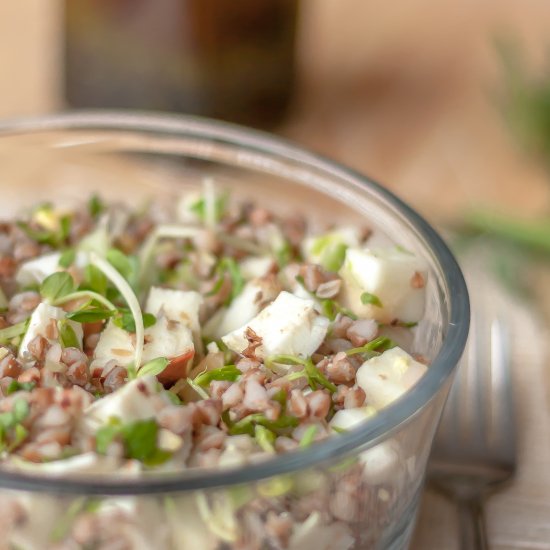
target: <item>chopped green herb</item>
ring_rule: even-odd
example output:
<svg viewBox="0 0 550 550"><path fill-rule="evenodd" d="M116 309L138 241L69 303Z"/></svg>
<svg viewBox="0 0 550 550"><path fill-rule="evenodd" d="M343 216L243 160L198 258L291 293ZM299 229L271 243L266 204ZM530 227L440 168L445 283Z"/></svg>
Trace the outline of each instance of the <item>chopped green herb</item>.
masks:
<svg viewBox="0 0 550 550"><path fill-rule="evenodd" d="M243 373L234 365L227 365L220 368L207 371L204 372L195 377L193 381L196 385L206 387L214 380L229 381L235 381Z"/></svg>
<svg viewBox="0 0 550 550"><path fill-rule="evenodd" d="M328 470L331 472L343 472L348 470L354 466L358 461L358 457L349 457L334 465L329 467Z"/></svg>
<svg viewBox="0 0 550 550"><path fill-rule="evenodd" d="M148 465L155 465L163 462L170 458L171 454L158 448L157 444L158 430L158 426L154 419L140 420L126 424L122 424L119 418L112 418L109 423L99 429L96 433L96 451L102 454L106 453L110 444L116 440L120 440L124 445L126 457L138 460Z"/></svg>
<svg viewBox="0 0 550 550"><path fill-rule="evenodd" d="M217 278L212 290L206 296L211 296L217 294L221 289L227 273L231 281L231 291L225 305L227 305L237 296L241 293L245 284L245 280L240 271L239 265L237 263L233 258L227 257L221 259L216 268Z"/></svg>
<svg viewBox="0 0 550 550"><path fill-rule="evenodd" d="M120 419L112 417L107 424L98 429L95 435L96 447L97 452L101 454L106 454L111 443L121 435L122 431L122 424Z"/></svg>
<svg viewBox="0 0 550 550"><path fill-rule="evenodd" d="M61 319L63 320L58 321L57 326L58 326L60 342L63 348L75 348L80 349L80 343L72 326L68 323L66 319Z"/></svg>
<svg viewBox="0 0 550 550"><path fill-rule="evenodd" d="M313 363L310 357L305 359L297 356L285 355L275 355L268 357L265 361L265 366L271 369L273 364L276 363L290 365L300 365L304 366L304 370L299 372L292 373L288 377L292 377L296 378L306 376L308 379L309 384L312 389L317 389L317 385L324 387L333 393L337 390L336 386L325 377Z"/></svg>
<svg viewBox="0 0 550 550"><path fill-rule="evenodd" d="M137 369L133 363L131 363L126 367L127 373L127 381L134 380L138 377L137 373Z"/></svg>
<svg viewBox="0 0 550 550"><path fill-rule="evenodd" d="M344 262L348 246L345 244L340 242L338 243L333 243L325 248L321 256L320 263L322 267L328 271L334 272L338 272Z"/></svg>
<svg viewBox="0 0 550 550"><path fill-rule="evenodd" d="M305 430L303 435L298 445L302 448L306 448L310 446L313 442L317 433L318 429L317 425L311 425Z"/></svg>
<svg viewBox="0 0 550 550"><path fill-rule="evenodd" d="M94 194L90 199L88 203L88 210L91 216L95 218L101 214L105 210L105 206L103 202L99 196Z"/></svg>
<svg viewBox="0 0 550 550"><path fill-rule="evenodd" d="M7 448L7 452L11 452L21 445L27 438L30 432L21 424L19 423L14 426L14 435L11 442Z"/></svg>
<svg viewBox="0 0 550 550"><path fill-rule="evenodd" d="M289 475L280 475L258 483L257 490L263 496L269 498L274 498L282 496L291 491L294 485L293 478Z"/></svg>
<svg viewBox="0 0 550 550"><path fill-rule="evenodd" d="M336 432L340 434L347 433L349 430L342 428L338 426L331 426L331 429Z"/></svg>
<svg viewBox="0 0 550 550"><path fill-rule="evenodd" d="M173 405L178 405L178 406L182 404L182 401L177 394L172 391L164 391L165 394Z"/></svg>
<svg viewBox="0 0 550 550"><path fill-rule="evenodd" d="M290 262L293 256L293 252L291 244L284 238L282 244L274 249L273 253L277 264L280 268L287 266Z"/></svg>
<svg viewBox="0 0 550 550"><path fill-rule="evenodd" d="M58 543L63 541L63 540L68 534L76 518L81 512L85 510L88 497L79 497L73 500L62 516L56 523L50 534L50 538L51 542Z"/></svg>
<svg viewBox="0 0 550 550"><path fill-rule="evenodd" d="M361 295L361 300L362 304L367 305L373 305L377 307L383 307L382 303L378 296L368 292L363 292Z"/></svg>
<svg viewBox="0 0 550 550"><path fill-rule="evenodd" d="M337 387L324 376L314 364L310 357L305 361L305 368L306 374L308 378L309 384L313 389L316 389L316 385L319 384L333 393L337 391Z"/></svg>
<svg viewBox="0 0 550 550"><path fill-rule="evenodd" d="M259 446L265 451L270 453L274 453L275 449L273 445L276 438L276 434L264 426L260 424L256 424L254 428L254 436Z"/></svg>
<svg viewBox="0 0 550 550"><path fill-rule="evenodd" d="M61 267L65 268L65 269L70 267L74 262L76 258L76 251L73 249L66 249L61 255L59 259L58 265Z"/></svg>
<svg viewBox="0 0 550 550"><path fill-rule="evenodd" d="M8 309L8 304L9 306L8 300L1 286L0 287L0 311L4 311Z"/></svg>
<svg viewBox="0 0 550 550"><path fill-rule="evenodd" d="M139 272L138 259L134 256L124 254L123 252L115 248L108 249L107 256L106 255L107 260L133 288L136 286L138 278Z"/></svg>
<svg viewBox="0 0 550 550"><path fill-rule="evenodd" d="M375 352L380 353L397 346L396 342L385 336L381 336L368 343L363 346L346 350L345 354L349 356L362 353Z"/></svg>
<svg viewBox="0 0 550 550"><path fill-rule="evenodd" d="M74 292L75 290L75 283L72 277L69 273L62 271L51 274L45 279L40 286L40 293L45 300L52 304L61 298Z"/></svg>
<svg viewBox="0 0 550 550"><path fill-rule="evenodd" d="M37 228L26 222L17 222L17 226L31 239L40 244L45 244L55 248L59 248L66 244L66 242L70 234L71 222L70 216L63 216L57 221L54 213L48 214L50 221L49 226L56 226L53 228Z"/></svg>
<svg viewBox="0 0 550 550"><path fill-rule="evenodd" d="M284 411L286 407L287 399L287 394L286 390L282 388L277 393L272 396L272 400L278 403L281 407L281 411Z"/></svg>
<svg viewBox="0 0 550 550"><path fill-rule="evenodd" d="M79 287L83 290L90 290L104 296L106 295L108 286L108 282L107 278L102 271L92 264L88 264L84 270L84 283Z"/></svg>
<svg viewBox="0 0 550 550"><path fill-rule="evenodd" d="M125 308L123 309L119 309L117 314L113 319L113 323L120 328L121 328L130 333L134 333L136 330L135 320L131 311ZM152 326L156 323L156 317L150 313L142 312L142 315L144 328L148 328Z"/></svg>
<svg viewBox="0 0 550 550"><path fill-rule="evenodd" d="M165 370L168 365L170 361L163 357L158 357L146 363L138 370L137 377L141 377L147 375L152 375L157 376Z"/></svg>
<svg viewBox="0 0 550 550"><path fill-rule="evenodd" d="M331 299L322 299L321 302L321 308L323 315L330 319L328 320L334 321L337 315L340 314L344 315L354 320L358 318L353 312L339 305L335 300Z"/></svg>
<svg viewBox="0 0 550 550"><path fill-rule="evenodd" d="M126 449L126 453L128 457L142 461L142 462L153 457L158 449L157 446L158 424L152 419L133 422L122 426L122 433Z"/></svg>
<svg viewBox="0 0 550 550"><path fill-rule="evenodd" d="M37 384L34 382L19 382L14 379L9 384L6 391L7 395L10 395L19 391L32 391Z"/></svg>
<svg viewBox="0 0 550 550"><path fill-rule="evenodd" d="M74 321L80 323L91 323L107 319L113 316L115 312L111 310L97 307L90 307L82 309L71 312L66 315L66 318Z"/></svg>
<svg viewBox="0 0 550 550"><path fill-rule="evenodd" d="M247 434L253 436L255 433L255 425L261 425L274 432L277 434L283 434L287 432L289 428L296 427L299 423L299 419L293 416L286 415L282 415L276 420L269 420L261 413L253 413L233 424L229 430L230 435Z"/></svg>
<svg viewBox="0 0 550 550"><path fill-rule="evenodd" d="M205 399L209 399L210 397L208 393L200 386L194 382L191 378L187 378L187 382L190 387L202 398Z"/></svg>
<svg viewBox="0 0 550 550"><path fill-rule="evenodd" d="M0 428L3 429L4 434L6 430L13 428L27 417L30 411L30 407L28 403L25 399L16 399L13 404L12 410L0 414Z"/></svg>
<svg viewBox="0 0 550 550"><path fill-rule="evenodd" d="M28 319L14 325L1 329L0 330L0 344L9 344L12 339L16 338L25 334L28 327L29 321Z"/></svg>
<svg viewBox="0 0 550 550"><path fill-rule="evenodd" d="M215 198L214 215L216 224L221 220L225 211L226 206L228 199L228 193L223 193ZM206 202L204 197L202 197L190 206L190 210L196 214L202 222L206 222Z"/></svg>

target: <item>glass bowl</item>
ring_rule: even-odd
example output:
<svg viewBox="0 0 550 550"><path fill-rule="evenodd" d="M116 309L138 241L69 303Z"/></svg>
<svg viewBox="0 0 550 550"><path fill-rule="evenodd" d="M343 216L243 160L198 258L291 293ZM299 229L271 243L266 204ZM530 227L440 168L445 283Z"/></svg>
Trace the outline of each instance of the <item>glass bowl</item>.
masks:
<svg viewBox="0 0 550 550"><path fill-rule="evenodd" d="M410 391L357 428L305 449L239 468L212 471L196 469L137 478L121 475L40 476L33 473L0 470L0 527L6 546L20 549L92 547L97 548L251 549L272 548L300 549L405 548L410 541L432 440L453 374L466 342L469 320L468 296L460 269L444 242L422 218L383 187L348 169L268 135L217 122L181 116L104 112L71 114L0 123L0 173L3 199L0 204L2 218L14 216L20 208L46 200L67 203L84 200L92 193L138 205L140 201L153 196L169 204L183 189L199 186L204 176L211 176L238 198L246 197L277 208L301 212L313 220L368 224L397 243L421 256L428 265L425 318L416 329L412 349L429 360L431 367Z"/></svg>

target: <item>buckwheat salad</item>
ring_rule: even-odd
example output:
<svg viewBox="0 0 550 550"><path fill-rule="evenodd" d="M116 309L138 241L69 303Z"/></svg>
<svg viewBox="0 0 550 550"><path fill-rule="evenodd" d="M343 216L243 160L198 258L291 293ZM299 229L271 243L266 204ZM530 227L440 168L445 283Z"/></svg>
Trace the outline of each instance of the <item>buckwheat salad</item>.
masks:
<svg viewBox="0 0 550 550"><path fill-rule="evenodd" d="M423 315L427 277L426 263L406 249L376 239L368 227L338 225L318 228L299 215L269 210L265 205L238 201L207 179L200 191L184 193L172 210L152 204L135 209L94 196L74 209L43 203L0 225L0 469L44 475L144 477L160 472L238 468L284 453L296 452L352 429L409 390L427 369L426 360L403 348ZM7 492L0 497L0 527L6 548L204 548L345 549L369 542L356 534L365 513L359 492L378 490L377 528L382 528L397 491L388 480L400 450L391 444L377 448L375 461L354 461L322 479L301 480L309 489L284 476L259 486L259 492L238 491L145 500L134 497L77 499L39 508L40 496L19 497Z"/></svg>

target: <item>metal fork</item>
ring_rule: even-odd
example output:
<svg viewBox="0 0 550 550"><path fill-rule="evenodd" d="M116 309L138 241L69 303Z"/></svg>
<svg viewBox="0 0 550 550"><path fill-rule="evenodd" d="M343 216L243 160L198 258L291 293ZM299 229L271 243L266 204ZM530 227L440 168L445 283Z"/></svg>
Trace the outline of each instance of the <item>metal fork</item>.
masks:
<svg viewBox="0 0 550 550"><path fill-rule="evenodd" d="M451 389L434 443L428 469L428 479L432 486L455 501L458 507L461 550L488 549L483 508L485 497L513 476L516 464L516 447L515 424L512 390L509 339L505 324L501 318L495 317L474 307L468 344Z"/></svg>

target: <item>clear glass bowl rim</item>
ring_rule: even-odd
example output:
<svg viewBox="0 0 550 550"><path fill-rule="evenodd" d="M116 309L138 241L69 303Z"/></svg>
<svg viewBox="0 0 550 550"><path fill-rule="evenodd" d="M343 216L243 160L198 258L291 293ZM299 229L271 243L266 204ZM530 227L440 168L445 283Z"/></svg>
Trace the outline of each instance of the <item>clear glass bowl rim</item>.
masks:
<svg viewBox="0 0 550 550"><path fill-rule="evenodd" d="M381 411L363 426L302 451L278 456L243 468L218 471L188 470L181 474L163 474L136 479L103 481L100 477L83 479L37 476L0 470L0 488L36 492L87 495L139 495L176 493L251 483L279 475L298 471L350 455L359 447L363 449L372 446L392 433L422 410L442 387L451 375L463 352L469 329L470 309L467 288L460 268L452 253L437 232L416 212L387 189L364 175L322 156L305 150L284 139L229 123L198 117L177 114L130 111L105 111L95 110L60 113L47 116L22 118L0 121L0 136L38 133L46 131L101 130L144 133L218 141L299 163L304 169L308 168L364 186L408 219L430 250L441 267L450 311L447 332L439 353L432 362L429 370L415 386L401 399Z"/></svg>

